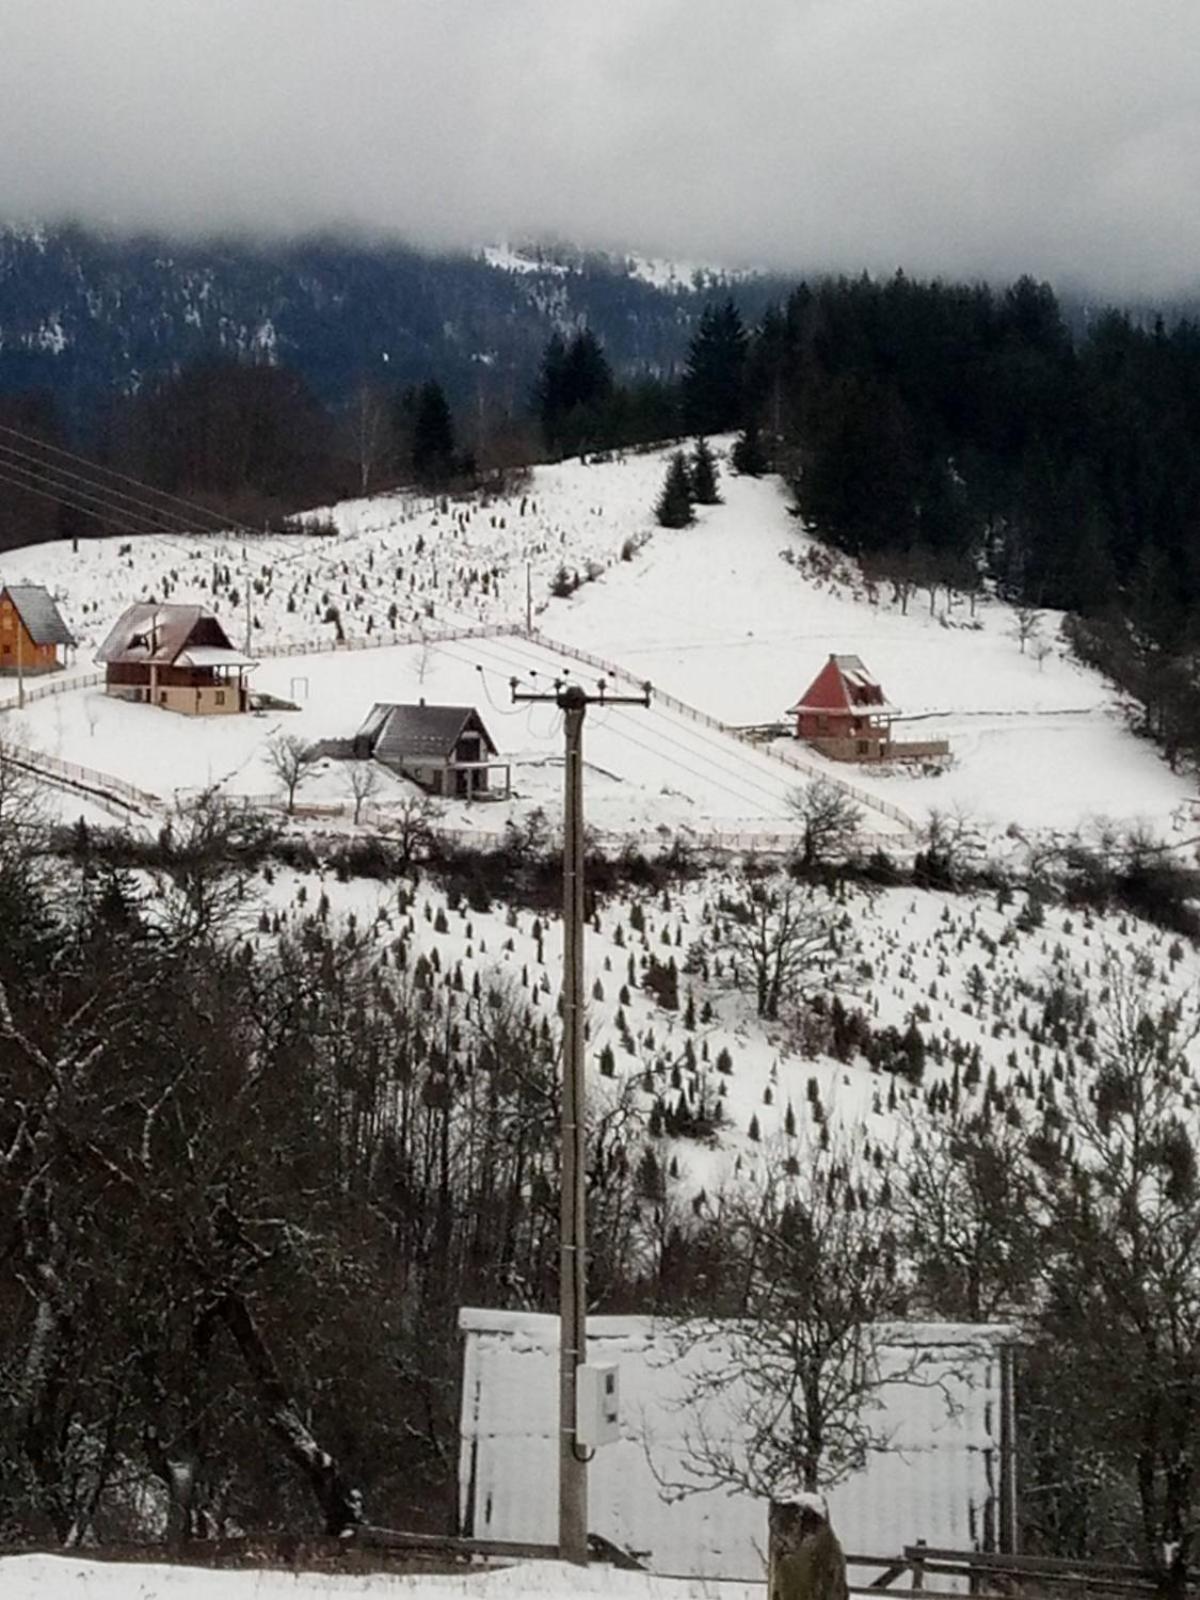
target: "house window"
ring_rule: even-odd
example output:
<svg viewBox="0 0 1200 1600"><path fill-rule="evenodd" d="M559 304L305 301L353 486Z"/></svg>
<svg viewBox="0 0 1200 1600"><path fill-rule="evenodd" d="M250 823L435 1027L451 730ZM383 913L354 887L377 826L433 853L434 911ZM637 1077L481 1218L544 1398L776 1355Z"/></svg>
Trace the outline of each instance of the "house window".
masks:
<svg viewBox="0 0 1200 1600"><path fill-rule="evenodd" d="M828 732L828 717L824 715L817 716L817 728L818 734L824 734Z"/></svg>
<svg viewBox="0 0 1200 1600"><path fill-rule="evenodd" d="M859 739L857 743L857 753L861 756L867 755L869 751L869 741L864 739Z"/></svg>
<svg viewBox="0 0 1200 1600"><path fill-rule="evenodd" d="M219 706L225 704L225 691L221 690L217 690L215 693L215 704Z"/></svg>
<svg viewBox="0 0 1200 1600"><path fill-rule="evenodd" d="M160 690L159 695L159 704L165 706L167 702L167 692L164 690Z"/></svg>

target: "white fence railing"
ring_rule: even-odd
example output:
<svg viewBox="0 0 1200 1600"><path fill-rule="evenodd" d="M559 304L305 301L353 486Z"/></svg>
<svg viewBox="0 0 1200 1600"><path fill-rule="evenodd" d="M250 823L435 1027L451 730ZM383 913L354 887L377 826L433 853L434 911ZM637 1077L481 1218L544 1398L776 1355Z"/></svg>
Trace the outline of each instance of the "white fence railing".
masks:
<svg viewBox="0 0 1200 1600"><path fill-rule="evenodd" d="M811 762L783 751L759 748L764 756L810 777L820 777L862 806L896 821L909 833L917 833L917 825L901 808L846 781ZM547 649L567 656L639 687L644 683L627 669L576 647L552 639L535 629L522 631L523 636ZM745 743L755 743L748 734L688 704L668 692L655 687L653 691L655 701L687 719Z"/></svg>
<svg viewBox="0 0 1200 1600"><path fill-rule="evenodd" d="M162 803L159 797L139 789L116 776L60 759L15 743L5 742L3 748L4 758L25 769L48 780L103 800L108 800L138 813L150 813L158 809Z"/></svg>
<svg viewBox="0 0 1200 1600"><path fill-rule="evenodd" d="M104 682L104 675L101 671L62 678L57 677L52 681L38 681L24 689L23 700L20 693L0 700L0 713L20 709L25 705L50 697L89 687L93 687Z"/></svg>
<svg viewBox="0 0 1200 1600"><path fill-rule="evenodd" d="M265 659L320 654L334 654L411 645L433 645L474 638L494 638L523 632L509 622L440 629L399 631L394 629L389 635L378 633L335 640L295 641L279 640L255 647L257 657Z"/></svg>

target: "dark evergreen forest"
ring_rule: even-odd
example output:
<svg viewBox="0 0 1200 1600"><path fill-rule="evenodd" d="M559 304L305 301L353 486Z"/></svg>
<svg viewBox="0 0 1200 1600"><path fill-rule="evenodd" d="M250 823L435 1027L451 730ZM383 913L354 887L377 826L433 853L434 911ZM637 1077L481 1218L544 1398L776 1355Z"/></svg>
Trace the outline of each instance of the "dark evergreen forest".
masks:
<svg viewBox="0 0 1200 1600"><path fill-rule="evenodd" d="M1136 721L1177 763L1200 752L1200 699L1192 666L1200 617L1200 322L1111 309L1084 316L1028 277L1006 288L866 277L805 281L768 304L766 282L706 302L699 288L672 296L604 272L546 275L559 299L534 294L537 316L517 315L513 295L531 290L479 262L429 264L403 250L347 257L313 244L280 256L198 254L167 262L152 253L139 271L95 242L67 236L44 255L9 241L0 280L59 293L70 260L103 311L109 293L127 334L108 352L93 346L108 313L64 328L65 351L6 344L0 367L0 549L54 537L148 531L144 519L118 518L49 470L27 438L76 449L114 469L255 527L295 510L406 482L444 492L534 461L740 429L734 469L782 474L808 527L905 595L917 586L988 587L1021 607L1064 609L1076 651L1113 677L1137 708ZM386 312L397 356L386 364L367 356ZM276 342L255 347L249 307Z"/></svg>

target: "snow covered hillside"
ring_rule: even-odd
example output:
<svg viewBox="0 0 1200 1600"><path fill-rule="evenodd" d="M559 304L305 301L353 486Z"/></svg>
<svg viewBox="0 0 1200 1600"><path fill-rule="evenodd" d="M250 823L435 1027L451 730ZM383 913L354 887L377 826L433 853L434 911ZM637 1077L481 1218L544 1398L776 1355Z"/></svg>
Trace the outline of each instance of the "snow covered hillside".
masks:
<svg viewBox="0 0 1200 1600"><path fill-rule="evenodd" d="M954 758L948 772L870 770L805 758L919 820L932 808L969 810L993 830L1075 827L1096 816L1145 821L1164 836L1194 787L1127 731L1105 681L1054 650L1021 653L1010 608L985 598L973 618L965 601L913 596L906 615L880 591L874 595L805 538L777 482L721 476L725 504L700 510L697 526L677 533L655 527L651 510L663 473L666 451L585 465L575 461L535 470L527 486L507 495L462 503L400 495L345 503L319 515L339 531L254 541L170 537L32 547L6 555L0 577L49 585L80 637L79 671L92 669L91 655L119 611L134 599L198 600L215 608L239 644L247 627L254 652L327 644L330 655L261 666L255 683L285 696L298 678L308 680L296 729L315 735L348 735L374 700L422 694L477 702L525 766L518 788L534 804L554 804L554 785L533 776L555 749L554 715L510 717L506 680L515 673L596 672L512 638L358 655L337 649L338 636L370 644L399 643L461 626L523 626L529 595L537 627L732 725L780 720L832 651L858 653L905 715L900 737L948 737ZM786 830L786 794L798 779L744 745L693 738L679 721L663 723L661 706L648 717L611 711L598 715L588 731L598 826ZM95 705L61 703L30 707L18 735L61 757L161 789L167 765L175 788L227 780L241 794L268 788L254 750L269 730L184 726L157 715L154 741L145 741L146 712ZM1052 639L1058 618L1046 616L1041 636ZM328 799L334 777L306 797ZM604 791L612 782L625 788L617 804Z"/></svg>

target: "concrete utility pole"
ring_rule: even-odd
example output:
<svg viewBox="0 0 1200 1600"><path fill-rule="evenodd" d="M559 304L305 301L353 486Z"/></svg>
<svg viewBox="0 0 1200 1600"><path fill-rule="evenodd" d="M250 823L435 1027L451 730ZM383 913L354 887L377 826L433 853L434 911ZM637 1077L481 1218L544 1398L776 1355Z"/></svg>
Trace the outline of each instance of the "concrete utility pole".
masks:
<svg viewBox="0 0 1200 1600"><path fill-rule="evenodd" d="M595 695L588 695L581 686L556 680L552 694L521 693L516 678L511 680L513 702L553 702L564 712L565 748L563 877L564 881L563 1073L561 1100L559 1511L559 1558L586 1565L588 1532L587 1491L587 1454L580 1451L577 1435L578 1368L586 1361L586 1125L584 1033L584 847L582 729L588 704L649 706L652 687L647 683L638 696L610 696L602 679Z"/></svg>

